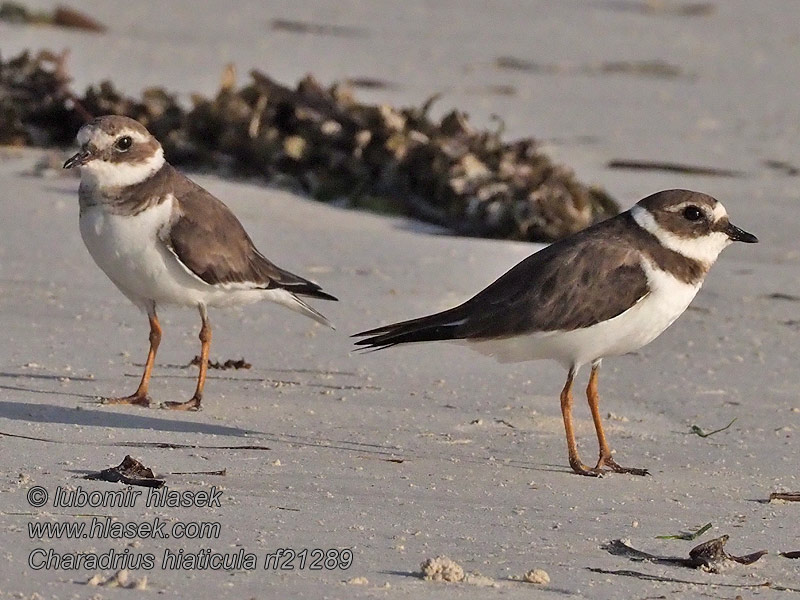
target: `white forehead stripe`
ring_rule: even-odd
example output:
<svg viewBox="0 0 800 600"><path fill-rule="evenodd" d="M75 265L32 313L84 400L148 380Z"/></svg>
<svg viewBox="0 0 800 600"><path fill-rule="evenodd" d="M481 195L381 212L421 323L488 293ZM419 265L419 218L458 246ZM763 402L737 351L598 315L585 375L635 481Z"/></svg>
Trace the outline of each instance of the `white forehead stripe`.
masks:
<svg viewBox="0 0 800 600"><path fill-rule="evenodd" d="M668 208L667 210L677 213L681 212L687 207L692 206L696 206L702 210L706 216L710 216L714 222L718 221L720 219L729 216L723 205L718 200L714 205L710 215L708 213L704 206L700 205L696 202L689 200Z"/></svg>
<svg viewBox="0 0 800 600"><path fill-rule="evenodd" d="M728 216L728 214L722 203L718 201L715 205L713 211L714 220L715 222L723 218Z"/></svg>
<svg viewBox="0 0 800 600"><path fill-rule="evenodd" d="M137 131L126 129L121 130L116 136L112 136L93 125L85 125L78 131L77 138L78 143L82 146L91 141L97 148L105 148L113 144L120 137L126 135L131 137L134 141L142 143L148 141L149 137Z"/></svg>
<svg viewBox="0 0 800 600"><path fill-rule="evenodd" d="M89 126L84 126L79 129L77 134L77 138L78 144L82 146L86 144L90 139L92 135L92 130Z"/></svg>
<svg viewBox="0 0 800 600"><path fill-rule="evenodd" d="M661 226L647 209L637 205L632 208L630 212L635 222L646 231L654 235L663 246L684 256L701 262L710 267L716 260L721 251L731 243L729 236L722 232L713 232L697 238L685 238L674 234ZM715 215L718 210L715 206Z"/></svg>

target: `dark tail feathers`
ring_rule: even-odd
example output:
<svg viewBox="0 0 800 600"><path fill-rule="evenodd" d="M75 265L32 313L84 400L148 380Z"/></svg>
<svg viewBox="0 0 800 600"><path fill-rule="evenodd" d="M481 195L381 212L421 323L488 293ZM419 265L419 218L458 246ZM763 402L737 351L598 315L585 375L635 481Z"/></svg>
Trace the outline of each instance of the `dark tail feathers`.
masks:
<svg viewBox="0 0 800 600"><path fill-rule="evenodd" d="M313 298L331 301L338 301L338 298L323 291L319 285L308 281L306 285L301 284L299 285L283 285L279 286L297 295Z"/></svg>
<svg viewBox="0 0 800 600"><path fill-rule="evenodd" d="M271 275L271 282L269 287L276 287L284 289L296 295L325 300L332 301L338 301L338 298L323 291L320 285L285 270L271 265L277 273L277 277L274 271Z"/></svg>
<svg viewBox="0 0 800 600"><path fill-rule="evenodd" d="M459 339L460 322L454 322L451 315L446 312L384 326L355 334L350 337L362 337L369 336L354 343L362 349L372 349L377 350L405 343Z"/></svg>

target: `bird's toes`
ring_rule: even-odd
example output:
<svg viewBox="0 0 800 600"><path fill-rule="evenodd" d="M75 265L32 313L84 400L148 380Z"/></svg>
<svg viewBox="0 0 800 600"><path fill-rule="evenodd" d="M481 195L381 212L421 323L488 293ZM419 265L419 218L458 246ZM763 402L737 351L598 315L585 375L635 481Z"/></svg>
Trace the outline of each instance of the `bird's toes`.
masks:
<svg viewBox="0 0 800 600"><path fill-rule="evenodd" d="M650 472L646 469L642 468L638 468L624 467L618 464L614 459L609 457L604 459L602 457L598 462L596 469L600 469L604 467L611 472L629 474L640 476L649 476Z"/></svg>
<svg viewBox="0 0 800 600"><path fill-rule="evenodd" d="M640 476L650 476L651 474L648 469L640 468L627 468L621 467L620 470L614 470L615 472L624 473Z"/></svg>
<svg viewBox="0 0 800 600"><path fill-rule="evenodd" d="M167 401L161 404L162 408L171 410L194 411L199 411L201 408L201 399L194 397L188 401L184 402Z"/></svg>
<svg viewBox="0 0 800 600"><path fill-rule="evenodd" d="M150 397L146 395L133 394L125 397L102 397L99 403L109 405L133 405L143 407L149 407L151 403Z"/></svg>
<svg viewBox="0 0 800 600"><path fill-rule="evenodd" d="M583 464L579 462L580 463L571 463L571 467L575 473L582 476L602 478L604 475L604 470L598 467L590 468Z"/></svg>
<svg viewBox="0 0 800 600"><path fill-rule="evenodd" d="M603 478L605 474L605 470L594 468L589 468L579 472L575 471L580 475L590 477Z"/></svg>

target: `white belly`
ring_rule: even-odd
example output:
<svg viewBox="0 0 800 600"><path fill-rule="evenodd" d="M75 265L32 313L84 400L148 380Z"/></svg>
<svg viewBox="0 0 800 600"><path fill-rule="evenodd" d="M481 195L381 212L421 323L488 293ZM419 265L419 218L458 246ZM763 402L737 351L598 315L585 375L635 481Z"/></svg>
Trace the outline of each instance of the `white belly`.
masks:
<svg viewBox="0 0 800 600"><path fill-rule="evenodd" d="M645 265L650 293L628 310L609 320L584 329L565 331L542 332L510 338L469 342L469 346L480 353L496 357L499 362L520 362L547 358L556 360L568 368L573 365L579 366L607 356L621 355L637 350L657 337L683 313L700 288L701 284L691 285L680 281L670 275Z"/></svg>
<svg viewBox="0 0 800 600"><path fill-rule="evenodd" d="M164 304L221 306L251 302L269 297L269 292L260 289L231 291L207 284L188 270L158 237L158 233L169 220L172 212L172 199L134 216L124 216L109 214L100 206L87 207L82 213L80 219L81 235L88 250L97 264L126 297L145 311L153 304Z"/></svg>

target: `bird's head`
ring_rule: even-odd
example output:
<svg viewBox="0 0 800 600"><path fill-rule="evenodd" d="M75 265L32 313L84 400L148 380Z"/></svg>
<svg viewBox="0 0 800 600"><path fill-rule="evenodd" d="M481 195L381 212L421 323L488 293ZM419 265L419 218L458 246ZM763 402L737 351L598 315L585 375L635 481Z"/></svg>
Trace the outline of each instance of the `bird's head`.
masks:
<svg viewBox="0 0 800 600"><path fill-rule="evenodd" d="M657 238L662 245L684 256L701 262L710 267L715 261L722 250L734 241L753 243L759 241L755 236L733 225L724 206L716 199L708 195L692 191L675 189L659 192L641 200L630 210L637 224Z"/></svg>
<svg viewBox="0 0 800 600"><path fill-rule="evenodd" d="M76 135L80 150L63 164L65 169L80 167L84 179L101 189L119 188L139 183L147 179L160 169L164 163L163 149L158 141L142 124L131 118L120 116L104 116L95 119L82 126Z"/></svg>

